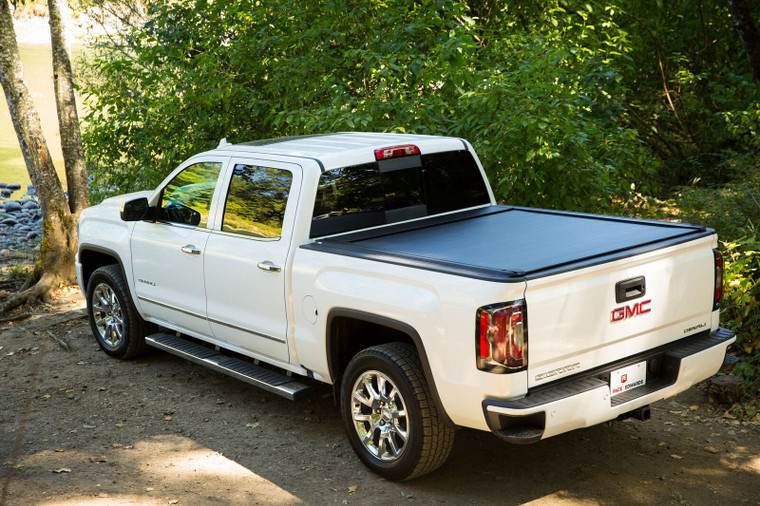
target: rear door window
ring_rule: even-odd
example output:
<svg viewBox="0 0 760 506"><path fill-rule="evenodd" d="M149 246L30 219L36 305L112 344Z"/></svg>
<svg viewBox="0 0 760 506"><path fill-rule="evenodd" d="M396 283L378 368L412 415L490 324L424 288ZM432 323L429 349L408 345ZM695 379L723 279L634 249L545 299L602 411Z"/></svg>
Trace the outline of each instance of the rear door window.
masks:
<svg viewBox="0 0 760 506"><path fill-rule="evenodd" d="M260 238L279 239L281 235L286 205L292 182L293 174L287 170L238 163L234 168L225 205L221 231Z"/></svg>

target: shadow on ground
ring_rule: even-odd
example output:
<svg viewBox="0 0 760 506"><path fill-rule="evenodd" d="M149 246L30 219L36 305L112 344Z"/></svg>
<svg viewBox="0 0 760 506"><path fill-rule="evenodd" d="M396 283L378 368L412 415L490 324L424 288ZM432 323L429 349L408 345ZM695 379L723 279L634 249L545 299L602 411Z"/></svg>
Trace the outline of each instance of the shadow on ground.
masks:
<svg viewBox="0 0 760 506"><path fill-rule="evenodd" d="M73 293L24 321L0 325L0 501L9 505L192 504L571 504L757 504L760 479L760 426L723 418L724 409L707 404L705 393L696 386L677 398L655 404L651 422L619 422L570 433L528 446L511 446L484 432L460 429L449 461L436 473L411 482L393 483L374 476L359 463L346 440L329 386L315 384L315 395L308 401L293 403L159 351L130 363L114 360L99 351L89 333L80 296Z"/></svg>

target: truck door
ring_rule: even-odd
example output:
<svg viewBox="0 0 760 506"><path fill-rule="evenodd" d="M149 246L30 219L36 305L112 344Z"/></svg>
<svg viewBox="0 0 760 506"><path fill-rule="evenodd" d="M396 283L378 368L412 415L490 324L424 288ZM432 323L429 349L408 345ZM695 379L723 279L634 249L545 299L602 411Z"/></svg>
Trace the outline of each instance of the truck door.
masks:
<svg viewBox="0 0 760 506"><path fill-rule="evenodd" d="M286 300L286 281L289 271L286 266L301 179L301 167L294 164L245 159L232 159L228 184L222 185L226 194L223 207L219 209L218 225L208 239L204 257L206 283L208 320L215 337L244 352L251 352L285 362L289 360L287 340L288 320Z"/></svg>
<svg viewBox="0 0 760 506"><path fill-rule="evenodd" d="M157 221L137 221L131 237L132 265L138 303L147 316L169 323L171 327L194 334L211 335L211 330L206 317L206 297L203 269L203 255L209 235L209 226L213 221L212 202L223 161L218 159L200 161L196 159L185 167L162 188L157 206Z"/></svg>

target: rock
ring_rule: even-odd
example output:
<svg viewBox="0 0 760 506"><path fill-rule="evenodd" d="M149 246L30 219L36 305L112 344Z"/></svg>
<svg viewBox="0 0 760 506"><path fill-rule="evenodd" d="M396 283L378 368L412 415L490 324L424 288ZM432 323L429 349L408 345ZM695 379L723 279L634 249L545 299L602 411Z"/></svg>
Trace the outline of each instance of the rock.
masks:
<svg viewBox="0 0 760 506"><path fill-rule="evenodd" d="M7 187L7 183L3 182L0 182L0 188L5 188Z"/></svg>
<svg viewBox="0 0 760 506"><path fill-rule="evenodd" d="M0 193L0 197L5 198L9 198L13 193L12 191L3 189Z"/></svg>
<svg viewBox="0 0 760 506"><path fill-rule="evenodd" d="M22 208L27 209L37 209L39 208L39 204L35 201L30 199L26 199L28 200L22 201Z"/></svg>
<svg viewBox="0 0 760 506"><path fill-rule="evenodd" d="M37 233L39 232L31 231L33 232L29 232L26 237L29 240L33 240L37 238L39 234Z"/></svg>
<svg viewBox="0 0 760 506"><path fill-rule="evenodd" d="M744 389L744 381L739 377L732 375L720 375L712 377L709 381L707 390L709 401L715 403L731 405L741 399Z"/></svg>
<svg viewBox="0 0 760 506"><path fill-rule="evenodd" d="M27 187L28 190L32 190L34 187L34 185L33 184L29 184Z"/></svg>
<svg viewBox="0 0 760 506"><path fill-rule="evenodd" d="M21 185L18 183L11 183L13 184L9 184L5 187L9 190L13 190L14 191L19 190L21 189Z"/></svg>
<svg viewBox="0 0 760 506"><path fill-rule="evenodd" d="M9 227L13 226L17 224L17 221L12 218L7 218L7 219L0 221L0 223Z"/></svg>
<svg viewBox="0 0 760 506"><path fill-rule="evenodd" d="M4 210L7 212L14 212L18 211L22 209L21 205L18 202L14 201L9 201L4 203Z"/></svg>

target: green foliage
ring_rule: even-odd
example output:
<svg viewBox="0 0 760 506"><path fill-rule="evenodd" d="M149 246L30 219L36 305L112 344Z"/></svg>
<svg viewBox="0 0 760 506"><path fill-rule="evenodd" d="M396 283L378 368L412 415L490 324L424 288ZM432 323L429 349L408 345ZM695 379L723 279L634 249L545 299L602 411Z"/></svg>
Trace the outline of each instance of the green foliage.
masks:
<svg viewBox="0 0 760 506"><path fill-rule="evenodd" d="M697 1L665 2L658 0L627 1L621 24L630 35L629 64L624 67L624 77L630 88L627 105L631 121L651 151L663 163L655 179L663 195L675 186L690 185L701 187L719 186L731 181L739 174L728 161L758 147L748 145L748 129L740 125L757 113L760 91L752 79L742 45L734 30L725 1ZM760 19L760 3L754 6L755 20Z"/></svg>
<svg viewBox="0 0 760 506"><path fill-rule="evenodd" d="M722 243L725 262L725 292L722 313L723 323L737 333L737 347L744 358L733 371L744 378L751 387L748 392L750 397L760 397L760 303L760 240L755 230L750 230L748 234L734 241Z"/></svg>
<svg viewBox="0 0 760 506"><path fill-rule="evenodd" d="M622 78L613 63L625 53L625 34L616 26L614 8L567 10L557 2L536 22L541 28L531 32L515 31L508 11L495 12L490 20L472 18L466 4L450 1L414 3L398 0L383 2L293 2L271 5L253 1L230 4L198 2L153 5L151 21L128 36L129 53L105 51L93 63L99 77L85 88L100 106L89 115L86 137L96 200L111 194L152 187L187 155L213 147L222 136L233 142L284 135L338 131L366 130L458 135L475 142L501 202L592 211L615 209L630 198L632 185L643 186L655 165L634 130L626 125Z"/></svg>

